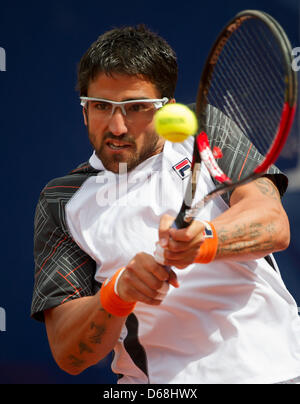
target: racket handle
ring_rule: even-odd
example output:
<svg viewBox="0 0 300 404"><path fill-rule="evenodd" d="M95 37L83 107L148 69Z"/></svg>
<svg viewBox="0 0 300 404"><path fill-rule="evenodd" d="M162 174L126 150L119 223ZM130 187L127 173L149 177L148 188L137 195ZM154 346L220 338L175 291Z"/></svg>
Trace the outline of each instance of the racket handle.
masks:
<svg viewBox="0 0 300 404"><path fill-rule="evenodd" d="M188 227L191 223L184 220L185 214L184 210L181 210L174 221L173 222L171 226L171 228L179 229ZM170 273L171 267L167 266L164 265L164 251L163 247L161 247L159 243L156 243L156 248L154 253L154 257L156 261L160 264L165 266L165 267Z"/></svg>
<svg viewBox="0 0 300 404"><path fill-rule="evenodd" d="M190 222L187 222L184 220L185 214L184 212L180 212L177 216L172 225L171 226L172 228L179 229L185 228L189 226L190 224Z"/></svg>
<svg viewBox="0 0 300 404"><path fill-rule="evenodd" d="M171 267L167 266L164 265L164 248L159 245L161 244L157 243L156 244L156 248L154 253L154 257L156 261L160 264L165 266L165 267L169 272L171 269ZM191 223L187 223L184 219L184 214L180 212L174 221L171 226L171 228L179 229L182 228L186 228Z"/></svg>

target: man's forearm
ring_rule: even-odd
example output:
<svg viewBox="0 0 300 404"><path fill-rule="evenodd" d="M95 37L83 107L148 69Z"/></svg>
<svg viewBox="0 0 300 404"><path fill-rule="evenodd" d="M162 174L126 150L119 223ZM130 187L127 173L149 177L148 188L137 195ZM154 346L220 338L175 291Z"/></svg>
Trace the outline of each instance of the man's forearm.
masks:
<svg viewBox="0 0 300 404"><path fill-rule="evenodd" d="M218 235L218 249L216 259L229 259L244 260L260 258L270 253L287 248L290 239L288 219L282 207L278 193L274 189L274 185L267 179L263 178L257 181L252 186L257 188L258 192L257 197L239 198L238 191L233 200L234 204L225 212L213 221Z"/></svg>
<svg viewBox="0 0 300 404"><path fill-rule="evenodd" d="M217 259L227 258L240 260L257 259L280 249L277 244L276 237L276 233L278 230L278 225L274 220L273 222L267 221L259 215L258 216L256 211L252 213L250 221L245 215L238 215L235 220L226 221L224 217L222 221L221 220L214 223L218 236L218 248L216 258Z"/></svg>
<svg viewBox="0 0 300 404"><path fill-rule="evenodd" d="M78 374L87 368L95 364L105 357L114 347L119 337L121 330L126 318L115 317L105 311L101 306L99 296L99 292L94 296L80 298L64 304L48 311L45 314L47 330L50 346L54 357L57 363L62 369L71 374Z"/></svg>

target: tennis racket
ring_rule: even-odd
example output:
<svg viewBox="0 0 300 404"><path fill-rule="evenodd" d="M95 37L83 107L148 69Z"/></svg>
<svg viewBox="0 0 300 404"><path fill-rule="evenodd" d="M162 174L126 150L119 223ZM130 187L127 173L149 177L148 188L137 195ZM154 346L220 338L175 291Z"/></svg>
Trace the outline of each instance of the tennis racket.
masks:
<svg viewBox="0 0 300 404"><path fill-rule="evenodd" d="M221 31L210 52L203 70L198 90L196 104L196 112L199 122L199 133L195 138L191 173L185 196L180 211L173 224L175 228L187 227L202 207L217 196L233 190L237 187L265 175L272 164L277 160L289 134L295 116L297 91L297 77L292 68L292 47L283 29L276 20L264 12L253 10L246 10L236 15ZM200 201L194 201L198 176L204 164L217 186ZM222 150L229 141L231 147L236 147L236 161L230 163L239 164L239 174L233 178L222 167ZM244 169L246 164L251 164L251 173ZM227 168L230 164L224 162Z"/></svg>

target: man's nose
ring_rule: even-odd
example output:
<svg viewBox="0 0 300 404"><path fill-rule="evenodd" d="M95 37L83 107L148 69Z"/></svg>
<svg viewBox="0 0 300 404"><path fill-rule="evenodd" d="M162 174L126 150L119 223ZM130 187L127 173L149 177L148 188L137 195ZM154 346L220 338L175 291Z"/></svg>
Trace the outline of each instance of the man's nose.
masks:
<svg viewBox="0 0 300 404"><path fill-rule="evenodd" d="M108 127L110 132L117 136L121 135L128 132L127 126L126 125L125 118L120 108L116 108L116 109L112 115L109 119Z"/></svg>

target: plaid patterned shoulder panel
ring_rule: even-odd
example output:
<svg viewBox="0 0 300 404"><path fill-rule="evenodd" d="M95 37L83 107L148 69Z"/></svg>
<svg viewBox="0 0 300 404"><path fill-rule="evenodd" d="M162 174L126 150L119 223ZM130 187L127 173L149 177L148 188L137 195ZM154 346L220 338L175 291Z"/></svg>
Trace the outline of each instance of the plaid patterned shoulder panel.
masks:
<svg viewBox="0 0 300 404"><path fill-rule="evenodd" d="M96 268L95 263L73 240L68 233L65 218L65 205L89 177L99 173L87 163L81 165L66 176L55 179L48 183L42 191L36 209L34 224L34 249L35 271L33 295L31 309L31 316L40 321L44 320L43 311L61 304L72 299L95 294L100 286L95 283L94 276Z"/></svg>
<svg viewBox="0 0 300 404"><path fill-rule="evenodd" d="M208 104L206 115L206 125L205 130L209 138L211 150L216 146L222 150L223 157L217 161L221 169L234 181L244 178L253 172L254 170L262 160L262 155L253 147L251 143L237 124L216 108ZM286 190L288 185L287 178L277 167L273 165L268 170L267 174L275 184L282 197ZM229 205L230 193L221 195L225 202ZM195 111L195 104L189 104L189 108Z"/></svg>

